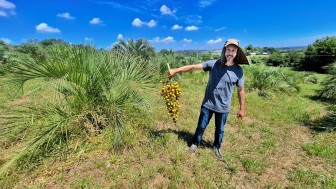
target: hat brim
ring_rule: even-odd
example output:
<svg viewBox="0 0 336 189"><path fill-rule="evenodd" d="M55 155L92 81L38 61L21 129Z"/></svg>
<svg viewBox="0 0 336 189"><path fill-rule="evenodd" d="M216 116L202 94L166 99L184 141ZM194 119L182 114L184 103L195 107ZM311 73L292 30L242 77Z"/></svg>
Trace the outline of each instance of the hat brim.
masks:
<svg viewBox="0 0 336 189"><path fill-rule="evenodd" d="M249 65L250 64L247 57L240 47L238 46L237 45L238 50L237 48L237 54L235 58L234 57L234 62L238 64L245 64ZM226 47L228 45L224 46L222 50L222 52L221 59L223 60L225 59L225 55Z"/></svg>
<svg viewBox="0 0 336 189"><path fill-rule="evenodd" d="M249 62L247 57L240 47L238 47L237 54L235 58L236 59L235 61L239 64L245 64L249 65Z"/></svg>

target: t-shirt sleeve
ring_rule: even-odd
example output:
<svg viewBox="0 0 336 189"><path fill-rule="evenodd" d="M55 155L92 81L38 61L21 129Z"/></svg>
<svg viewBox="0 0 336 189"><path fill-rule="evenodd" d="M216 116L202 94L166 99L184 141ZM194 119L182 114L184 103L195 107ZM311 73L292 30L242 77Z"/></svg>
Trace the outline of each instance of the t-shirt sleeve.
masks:
<svg viewBox="0 0 336 189"><path fill-rule="evenodd" d="M216 62L218 60L209 60L204 62L203 61L202 66L204 71L210 71Z"/></svg>
<svg viewBox="0 0 336 189"><path fill-rule="evenodd" d="M237 75L239 79L238 80L236 84L237 87L243 87L244 85L244 75L243 70L240 66L240 68Z"/></svg>
<svg viewBox="0 0 336 189"><path fill-rule="evenodd" d="M237 82L236 86L239 87L243 87L244 85L244 76L243 74L241 78L239 78L239 80Z"/></svg>

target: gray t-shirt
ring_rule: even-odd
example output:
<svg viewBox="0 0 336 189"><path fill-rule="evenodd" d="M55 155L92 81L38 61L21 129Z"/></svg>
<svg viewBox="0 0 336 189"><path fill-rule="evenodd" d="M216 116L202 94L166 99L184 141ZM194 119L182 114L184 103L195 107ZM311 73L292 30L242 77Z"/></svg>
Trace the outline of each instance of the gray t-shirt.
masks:
<svg viewBox="0 0 336 189"><path fill-rule="evenodd" d="M208 83L206 88L205 95L203 100L202 105L211 110L221 113L228 113L230 110L232 95L235 86L240 87L244 86L244 82L243 69L237 64L230 66L226 66L222 64L220 59L216 60L210 60L202 63L203 71L210 71Z"/></svg>

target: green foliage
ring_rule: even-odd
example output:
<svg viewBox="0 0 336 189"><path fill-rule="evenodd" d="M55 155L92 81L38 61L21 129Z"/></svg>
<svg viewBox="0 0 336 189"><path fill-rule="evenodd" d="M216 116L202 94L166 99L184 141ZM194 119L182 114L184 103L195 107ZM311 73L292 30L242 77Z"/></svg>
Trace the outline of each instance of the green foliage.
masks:
<svg viewBox="0 0 336 189"><path fill-rule="evenodd" d="M254 172L259 173L261 172L264 166L264 164L262 160L252 158L248 158L244 157L241 161L243 165L246 170L246 171L250 172Z"/></svg>
<svg viewBox="0 0 336 189"><path fill-rule="evenodd" d="M204 61L215 59L213 58L213 54L209 53L205 53L207 54L202 54L201 56L201 60Z"/></svg>
<svg viewBox="0 0 336 189"><path fill-rule="evenodd" d="M330 159L336 159L336 147L330 145L326 145L317 143L308 143L303 145L303 148L308 154L322 157Z"/></svg>
<svg viewBox="0 0 336 189"><path fill-rule="evenodd" d="M318 92L317 97L320 99L325 101L336 102L336 63L332 64L328 67L328 70L331 75L329 76L322 82L323 88Z"/></svg>
<svg viewBox="0 0 336 189"><path fill-rule="evenodd" d="M154 47L150 45L149 41L145 39L140 39L136 40L130 39L125 40L120 40L112 47L112 51L119 51L123 53L128 53L132 54L136 56L139 56L146 60L148 60L155 56L155 51Z"/></svg>
<svg viewBox="0 0 336 189"><path fill-rule="evenodd" d="M301 61L303 57L303 54L299 52L295 51L289 51L288 53L284 53L279 51L275 51L270 55L267 65L275 66L288 67L294 67L298 65Z"/></svg>
<svg viewBox="0 0 336 189"><path fill-rule="evenodd" d="M289 70L271 67L268 67L262 64L258 65L252 65L244 67L244 72L246 76L246 83L247 89L252 90L258 90L259 95L263 96L267 96L267 93L273 91L273 92L277 91L288 92L298 92L300 89L299 84L303 83L305 74L299 74L296 72Z"/></svg>
<svg viewBox="0 0 336 189"><path fill-rule="evenodd" d="M284 67L288 66L289 62L289 59L287 55L286 57L283 53L279 52L274 52L270 57L268 61L267 65L276 66L284 66Z"/></svg>
<svg viewBox="0 0 336 189"><path fill-rule="evenodd" d="M267 60L268 62L268 58L259 56L250 56L249 59L250 59L250 63L253 64L265 64L266 62Z"/></svg>
<svg viewBox="0 0 336 189"><path fill-rule="evenodd" d="M122 129L124 121L128 119L127 112L131 109L140 110L148 101L146 97L153 85L153 81L155 74L152 67L145 62L142 58L126 53L121 54L116 52L97 51L96 49L90 46L80 46L54 45L50 50L50 54L47 59L34 59L27 57L16 60L10 68L11 76L11 82L15 83L22 87L26 82L38 79L43 79L54 87L54 92L55 102L50 102L47 106L41 107L30 106L23 111L19 109L15 112L11 111L9 115L2 118L10 121L0 127L1 133L11 133L15 129L20 131L27 129L28 121L33 114L35 120L41 124L34 128L35 135L28 141L19 154L14 157L2 168L2 172L6 170L11 164L30 154L32 158L42 151L46 153L50 153L58 147L61 151L66 147L69 140L78 135L87 135L84 133L96 133L107 127L114 127L113 137L115 145L120 145ZM18 118L14 123L12 119L16 117L22 117L21 122ZM20 116L17 112L21 112Z"/></svg>
<svg viewBox="0 0 336 189"><path fill-rule="evenodd" d="M195 64L196 63L196 59L195 58L190 56L186 57L171 50L170 51L162 50L162 51L155 56L155 57L150 60L151 64L150 62L151 65L155 65L158 67L160 74L164 76L164 77L168 75L167 74L168 69L167 64L171 65L170 66L170 68L176 68L185 65Z"/></svg>
<svg viewBox="0 0 336 189"><path fill-rule="evenodd" d="M320 131L336 131L336 107L333 108L333 109L324 116L316 120L315 120L311 123L314 129Z"/></svg>
<svg viewBox="0 0 336 189"><path fill-rule="evenodd" d="M303 60L299 66L298 68L301 69L309 71L313 71L321 73L325 73L326 71L325 66L327 66L330 64L334 63L336 59L336 38L335 36L329 37L328 36L321 39L317 40L311 45L310 44L305 52L305 55Z"/></svg>

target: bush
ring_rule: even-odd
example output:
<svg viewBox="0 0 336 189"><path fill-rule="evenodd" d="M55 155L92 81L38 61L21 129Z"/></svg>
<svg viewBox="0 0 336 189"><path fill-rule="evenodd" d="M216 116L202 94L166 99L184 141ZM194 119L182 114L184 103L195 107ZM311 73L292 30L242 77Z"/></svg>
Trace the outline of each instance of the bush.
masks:
<svg viewBox="0 0 336 189"><path fill-rule="evenodd" d="M41 79L49 84L38 87L53 86L55 99L46 106L38 107L33 106L25 107L18 106L16 111L11 111L6 115L1 115L0 117L8 121L1 121L1 123L8 123L0 125L0 137L6 138L8 133L22 138L26 142L18 155L14 156L1 170L2 173L13 163L28 155L35 158L40 152L49 154L57 149L61 150L67 147L68 141L77 136L84 135L91 132L98 133L103 129L108 128L113 128L112 137L116 146L120 145L123 123L130 119L127 112L131 109L141 111L141 107L146 106L146 97L154 85L155 73L150 65L142 58L127 53L119 54L115 52L100 51L91 46L79 46L57 45L52 47L50 55L45 59L37 59L37 61L29 57L18 59L11 66L9 70L12 76L11 81L22 87L28 81ZM20 134L25 134L27 129L32 131L35 135L20 136ZM26 126L30 124L29 119L34 120L31 128ZM37 82L36 85L41 84Z"/></svg>

